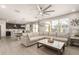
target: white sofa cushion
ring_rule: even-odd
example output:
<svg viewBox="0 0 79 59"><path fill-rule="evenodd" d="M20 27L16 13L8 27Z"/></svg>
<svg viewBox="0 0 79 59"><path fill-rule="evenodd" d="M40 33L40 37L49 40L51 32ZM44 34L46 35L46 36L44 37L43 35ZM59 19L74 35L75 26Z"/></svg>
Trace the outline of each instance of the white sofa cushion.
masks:
<svg viewBox="0 0 79 59"><path fill-rule="evenodd" d="M31 36L30 41L37 41L42 39L46 37L44 36L38 36L34 37L32 37Z"/></svg>
<svg viewBox="0 0 79 59"><path fill-rule="evenodd" d="M61 37L68 38L69 34L68 36L68 33L57 33L57 37Z"/></svg>
<svg viewBox="0 0 79 59"><path fill-rule="evenodd" d="M33 35L34 37L33 32L29 33L28 34L29 38L33 37Z"/></svg>
<svg viewBox="0 0 79 59"><path fill-rule="evenodd" d="M49 36L56 36L56 32L49 32Z"/></svg>
<svg viewBox="0 0 79 59"><path fill-rule="evenodd" d="M53 36L45 36L46 39L49 39L55 37Z"/></svg>
<svg viewBox="0 0 79 59"><path fill-rule="evenodd" d="M33 32L34 37L37 36L39 36L39 32Z"/></svg>
<svg viewBox="0 0 79 59"><path fill-rule="evenodd" d="M64 41L62 42L67 42L69 40L66 38L59 37L51 36L45 36L45 38L50 39L50 38L54 38L55 40Z"/></svg>
<svg viewBox="0 0 79 59"><path fill-rule="evenodd" d="M54 37L55 40L64 41L62 42L67 42L69 40L66 38L58 37Z"/></svg>
<svg viewBox="0 0 79 59"><path fill-rule="evenodd" d="M44 35L44 32L39 32L39 35L42 36Z"/></svg>
<svg viewBox="0 0 79 59"><path fill-rule="evenodd" d="M28 33L28 34L30 38L33 37L39 36L39 32L30 32L32 33Z"/></svg>
<svg viewBox="0 0 79 59"><path fill-rule="evenodd" d="M43 34L44 36L48 36L50 34L48 32L44 32Z"/></svg>

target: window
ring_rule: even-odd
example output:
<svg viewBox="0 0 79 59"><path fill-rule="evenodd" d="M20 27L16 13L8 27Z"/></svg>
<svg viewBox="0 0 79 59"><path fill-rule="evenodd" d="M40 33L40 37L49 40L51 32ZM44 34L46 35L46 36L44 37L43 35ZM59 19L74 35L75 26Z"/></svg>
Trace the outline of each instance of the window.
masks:
<svg viewBox="0 0 79 59"><path fill-rule="evenodd" d="M44 31L48 32L51 32L51 22L46 22L45 25L46 30Z"/></svg>
<svg viewBox="0 0 79 59"><path fill-rule="evenodd" d="M52 31L61 32L68 32L69 30L69 19L65 18L65 19L53 20L52 23Z"/></svg>
<svg viewBox="0 0 79 59"><path fill-rule="evenodd" d="M58 26L58 20L53 20L52 23L52 31L59 31L57 30Z"/></svg>
<svg viewBox="0 0 79 59"><path fill-rule="evenodd" d="M38 32L38 24L33 24L33 32Z"/></svg>

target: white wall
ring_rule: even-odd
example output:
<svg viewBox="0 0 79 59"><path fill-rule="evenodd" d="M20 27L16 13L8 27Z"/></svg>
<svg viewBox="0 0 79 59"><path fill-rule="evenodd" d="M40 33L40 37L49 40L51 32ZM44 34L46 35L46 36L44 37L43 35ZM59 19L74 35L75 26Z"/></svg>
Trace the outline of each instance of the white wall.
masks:
<svg viewBox="0 0 79 59"><path fill-rule="evenodd" d="M6 35L6 21L2 20L0 20L1 32L1 37L5 37Z"/></svg>

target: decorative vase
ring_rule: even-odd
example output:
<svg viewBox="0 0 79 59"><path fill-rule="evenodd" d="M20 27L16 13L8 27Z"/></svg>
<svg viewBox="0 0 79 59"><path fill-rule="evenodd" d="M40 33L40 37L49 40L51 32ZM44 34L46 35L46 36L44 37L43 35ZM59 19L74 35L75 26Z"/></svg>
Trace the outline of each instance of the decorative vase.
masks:
<svg viewBox="0 0 79 59"><path fill-rule="evenodd" d="M53 43L55 41L53 40L55 39L52 38L48 39L49 44L50 43Z"/></svg>

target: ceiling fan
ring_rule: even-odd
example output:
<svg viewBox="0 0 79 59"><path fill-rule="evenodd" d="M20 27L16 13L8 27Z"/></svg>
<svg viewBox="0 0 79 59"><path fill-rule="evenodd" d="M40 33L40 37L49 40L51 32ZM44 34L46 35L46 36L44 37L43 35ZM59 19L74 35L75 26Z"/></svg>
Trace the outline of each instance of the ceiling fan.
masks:
<svg viewBox="0 0 79 59"><path fill-rule="evenodd" d="M48 6L44 8L39 5L37 5L37 8L39 12L39 15L43 16L46 15L50 15L47 13L52 12L56 11L54 10L48 10L51 6L52 8L52 5L48 5Z"/></svg>

